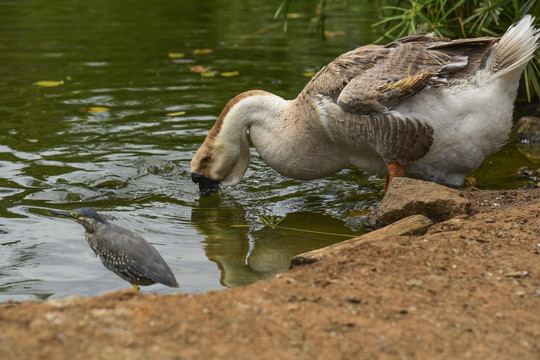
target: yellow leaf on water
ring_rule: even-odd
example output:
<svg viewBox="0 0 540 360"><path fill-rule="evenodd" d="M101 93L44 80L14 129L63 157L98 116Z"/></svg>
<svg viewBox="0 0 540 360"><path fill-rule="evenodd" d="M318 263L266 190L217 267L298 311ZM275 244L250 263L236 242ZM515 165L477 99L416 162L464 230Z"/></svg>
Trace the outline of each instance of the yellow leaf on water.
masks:
<svg viewBox="0 0 540 360"><path fill-rule="evenodd" d="M182 58L186 55L183 53L176 53L172 52L168 54L168 57L172 59L181 58Z"/></svg>
<svg viewBox="0 0 540 360"><path fill-rule="evenodd" d="M216 73L214 72L202 72L201 75L203 77L215 77Z"/></svg>
<svg viewBox="0 0 540 360"><path fill-rule="evenodd" d="M194 66L192 66L190 67L190 71L198 73L204 73L209 71L209 68L207 67L205 67L198 65Z"/></svg>
<svg viewBox="0 0 540 360"><path fill-rule="evenodd" d="M312 77L317 73L314 71L310 71L308 72L304 72L303 71L302 76L307 77Z"/></svg>
<svg viewBox="0 0 540 360"><path fill-rule="evenodd" d="M54 81L45 80L41 81L38 81L33 84L44 87L53 87L61 85L65 82L61 81Z"/></svg>
<svg viewBox="0 0 540 360"><path fill-rule="evenodd" d="M345 35L345 32L343 31L337 30L339 31L333 31L325 30L324 32L325 36L330 37L340 36Z"/></svg>
<svg viewBox="0 0 540 360"><path fill-rule="evenodd" d="M304 16L304 14L298 13L288 13L287 15L287 19L296 19L303 18Z"/></svg>
<svg viewBox="0 0 540 360"><path fill-rule="evenodd" d="M275 23L264 27L252 33L242 36L242 38L246 38L251 37L255 35L260 35L265 33L268 31L280 26L282 26L282 23L278 22Z"/></svg>
<svg viewBox="0 0 540 360"><path fill-rule="evenodd" d="M187 113L184 111L179 111L181 112L176 112L165 114L168 116L172 117L185 115Z"/></svg>
<svg viewBox="0 0 540 360"><path fill-rule="evenodd" d="M89 107L87 108L81 108L80 111L86 113L93 113L106 112L110 110L109 108L103 107Z"/></svg>
<svg viewBox="0 0 540 360"><path fill-rule="evenodd" d="M194 54L199 55L204 55L209 54L213 52L213 49L195 49L193 52Z"/></svg>
<svg viewBox="0 0 540 360"><path fill-rule="evenodd" d="M220 74L223 77L230 77L239 76L240 74L240 72L238 71L233 71L231 72L224 72Z"/></svg>

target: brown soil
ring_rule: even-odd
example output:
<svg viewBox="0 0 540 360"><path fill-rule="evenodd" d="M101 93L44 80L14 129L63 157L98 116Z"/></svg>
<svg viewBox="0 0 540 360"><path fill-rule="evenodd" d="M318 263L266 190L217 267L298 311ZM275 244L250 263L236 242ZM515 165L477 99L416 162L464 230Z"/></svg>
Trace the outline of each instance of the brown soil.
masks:
<svg viewBox="0 0 540 360"><path fill-rule="evenodd" d="M245 287L197 295L180 294L157 296L126 290L94 298L76 298L6 305L0 308L0 359L348 359L540 359L540 189L512 191L468 191L463 194L472 200L471 215L458 217L433 226L426 235L415 237L392 237L376 243L365 243L346 253L340 253L314 264L298 267L270 281L261 282Z"/></svg>

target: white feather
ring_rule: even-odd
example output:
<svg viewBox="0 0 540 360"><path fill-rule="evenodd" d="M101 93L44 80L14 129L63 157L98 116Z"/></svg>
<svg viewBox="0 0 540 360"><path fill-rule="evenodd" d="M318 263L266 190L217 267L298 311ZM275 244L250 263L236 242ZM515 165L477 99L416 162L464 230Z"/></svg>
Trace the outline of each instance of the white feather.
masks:
<svg viewBox="0 0 540 360"><path fill-rule="evenodd" d="M503 76L514 73L519 76L526 65L532 58L539 45L538 40L540 36L539 30L533 27L534 18L530 15L526 15L516 24L510 27L500 40L494 47L493 53L490 59L490 70L496 76Z"/></svg>

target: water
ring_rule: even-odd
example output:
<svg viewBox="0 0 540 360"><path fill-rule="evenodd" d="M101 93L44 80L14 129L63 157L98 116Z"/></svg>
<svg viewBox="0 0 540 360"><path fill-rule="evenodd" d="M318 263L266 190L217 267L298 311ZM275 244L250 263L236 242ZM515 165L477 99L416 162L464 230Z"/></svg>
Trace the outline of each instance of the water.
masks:
<svg viewBox="0 0 540 360"><path fill-rule="evenodd" d="M324 42L309 31L309 16L289 21L289 34L284 34L272 16L277 4L255 1L133 1L127 4L104 1L0 1L0 302L67 297L71 295L93 296L130 286L104 268L88 247L80 224L48 216L49 210L91 206L110 221L139 233L153 244L169 264L182 287L178 291L158 284L143 288L144 292L166 293L179 291L193 293L248 284L286 270L291 256L363 233L361 217L380 200L383 179L351 168L321 180L303 182L284 178L265 165L252 150L252 161L242 183L208 199L200 199L189 175L189 162L226 102L240 91L260 88L292 99L310 79L302 74L315 71L341 53L377 38L371 27L369 15L352 21L330 20L326 28L345 32ZM532 164L510 143L499 158L493 157L481 171L484 186L521 186L524 182L514 175L517 167ZM240 72L235 77L204 77L190 70L195 65L209 67L212 72ZM267 227L259 219L260 215L287 216L279 225L290 229ZM313 12L314 3L296 4L292 11L307 15ZM40 81L64 82L60 86L44 87L35 84ZM194 55L195 49L213 49L210 54ZM109 111L90 113L92 107L106 107ZM185 57L171 58L168 53L184 53ZM494 162L499 173L490 177ZM373 9L365 8L363 14L373 14ZM294 229L317 231L322 233L302 232Z"/></svg>

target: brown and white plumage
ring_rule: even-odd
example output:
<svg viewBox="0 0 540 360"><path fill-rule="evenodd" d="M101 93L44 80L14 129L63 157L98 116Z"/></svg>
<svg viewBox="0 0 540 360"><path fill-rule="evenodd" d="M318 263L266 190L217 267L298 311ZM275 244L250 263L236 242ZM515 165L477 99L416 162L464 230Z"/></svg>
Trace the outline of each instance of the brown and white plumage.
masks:
<svg viewBox="0 0 540 360"><path fill-rule="evenodd" d="M485 157L499 149L506 140L510 129L513 107L520 75L538 47L539 31L533 27L534 18L528 15L501 36L453 40L425 35L414 35L399 39L385 46L367 45L341 55L318 72L295 99L289 101L264 91L248 91L237 96L228 103L191 162L192 180L198 182L203 196L212 193L219 185L234 185L240 181L249 163L248 131L255 147L265 162L282 174L297 179L312 179L327 176L349 166L392 176L402 176L404 172L441 183L459 185L467 173L477 168Z"/></svg>

